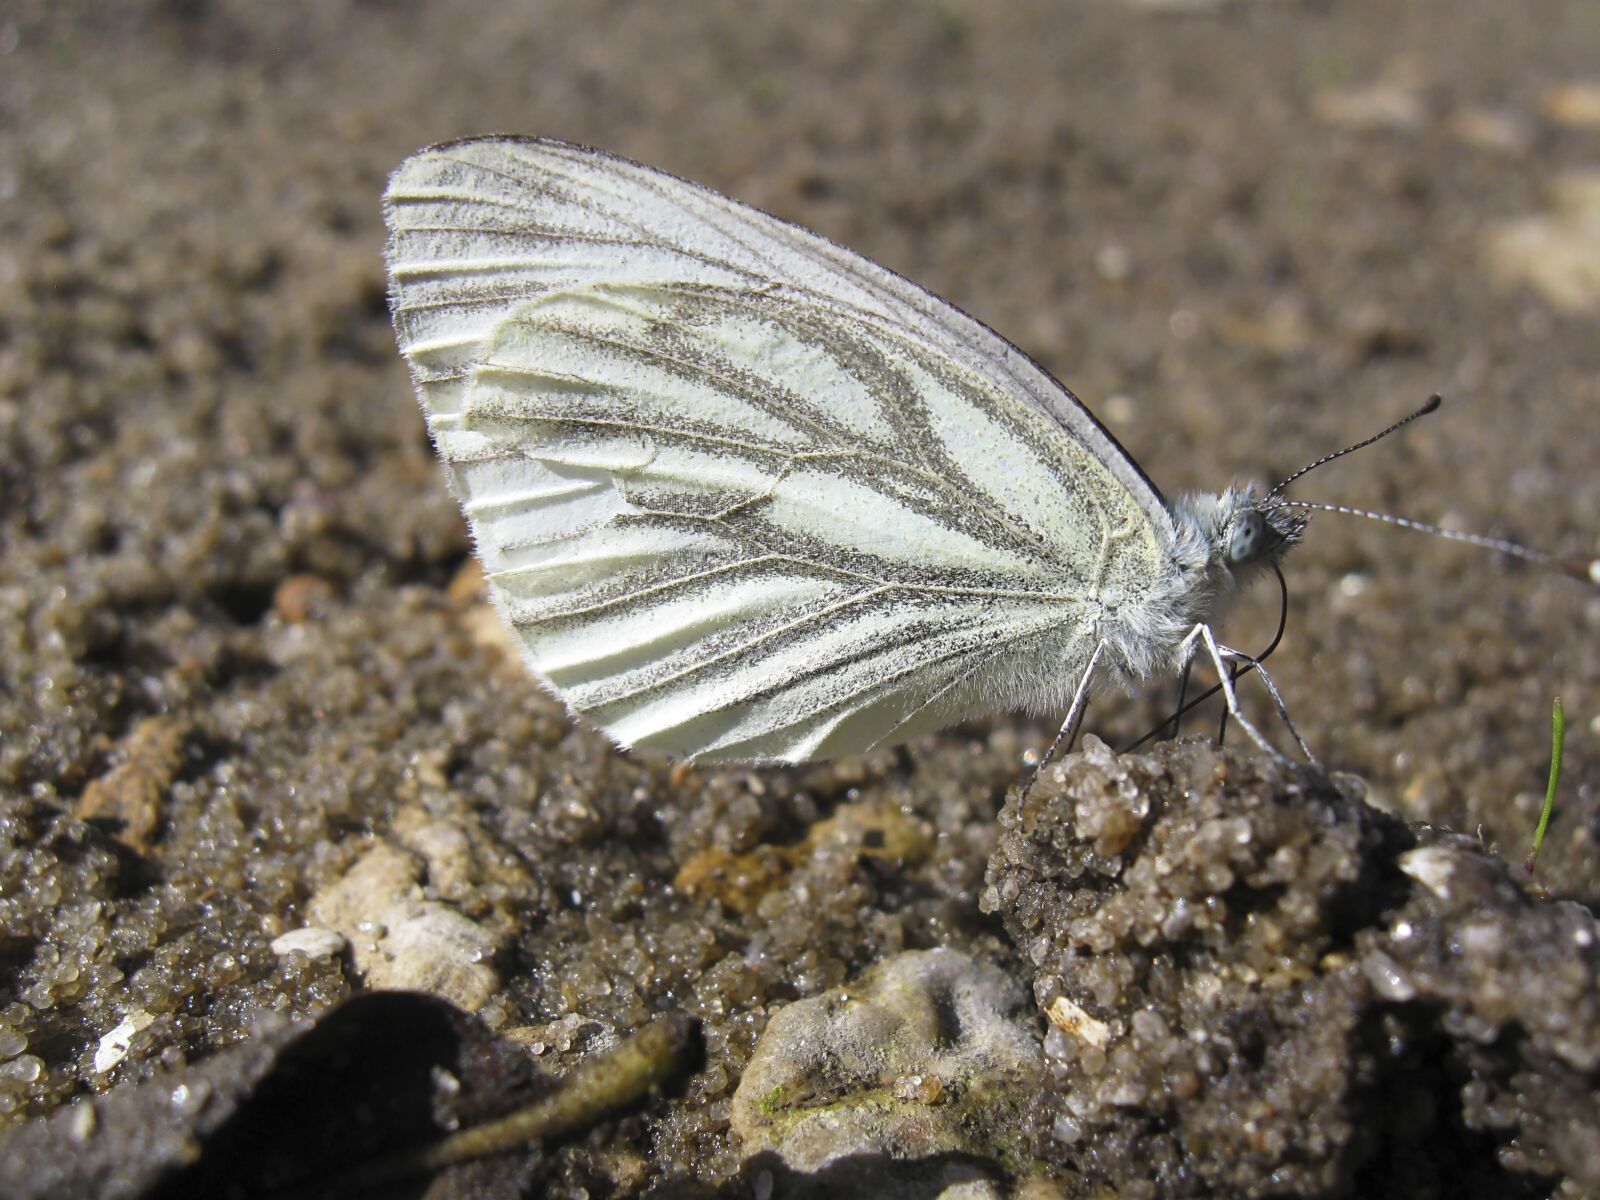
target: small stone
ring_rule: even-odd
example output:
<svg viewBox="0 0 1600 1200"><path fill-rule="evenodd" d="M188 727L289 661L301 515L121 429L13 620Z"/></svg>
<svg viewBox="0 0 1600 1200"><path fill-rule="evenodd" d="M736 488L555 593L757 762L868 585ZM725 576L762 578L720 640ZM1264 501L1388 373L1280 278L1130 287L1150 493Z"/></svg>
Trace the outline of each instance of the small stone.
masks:
<svg viewBox="0 0 1600 1200"><path fill-rule="evenodd" d="M123 1021L100 1039L94 1056L93 1067L95 1074L103 1075L109 1072L126 1057L135 1036L154 1022L154 1017L146 1011L136 1009L130 1012Z"/></svg>
<svg viewBox="0 0 1600 1200"><path fill-rule="evenodd" d="M1449 900L1451 893L1451 882L1457 863L1457 857L1450 849L1443 847L1424 847L1401 856L1397 863L1405 873L1422 884L1441 899Z"/></svg>
<svg viewBox="0 0 1600 1200"><path fill-rule="evenodd" d="M320 614L334 594L333 586L326 580L316 575L300 574L283 579L274 590L273 607L280 619L290 624L300 624L312 619Z"/></svg>
<svg viewBox="0 0 1600 1200"><path fill-rule="evenodd" d="M413 827L402 827L402 820L397 818L397 832L401 833L408 848L422 857L426 865L426 875L430 890L442 898L456 901L470 897L479 878L468 834L458 823L447 820L432 820L418 823Z"/></svg>
<svg viewBox="0 0 1600 1200"><path fill-rule="evenodd" d="M37 1055L23 1055L0 1065L0 1081L13 1084L28 1085L38 1080L43 1072L43 1061Z"/></svg>
<svg viewBox="0 0 1600 1200"><path fill-rule="evenodd" d="M1017 1137L1025 1101L1039 1082L1039 1042L1024 1013L1026 994L997 969L955 951L940 949L899 953L845 987L783 1007L770 1020L734 1096L730 1119L748 1158L770 1151L796 1172L816 1172L847 1156L875 1156L908 1171L910 1162L956 1153L998 1159L1025 1152ZM976 1180L947 1180L946 1186L973 1184ZM884 1196L907 1194L885 1184Z"/></svg>
<svg viewBox="0 0 1600 1200"><path fill-rule="evenodd" d="M474 645L480 648L501 656L506 663L521 667L523 652L512 631L490 603L482 602L467 607L463 612L460 619Z"/></svg>
<svg viewBox="0 0 1600 1200"><path fill-rule="evenodd" d="M1527 122L1510 112L1469 106L1452 114L1449 125L1450 131L1459 141L1474 148L1512 155L1521 154L1530 148L1533 138Z"/></svg>
<svg viewBox="0 0 1600 1200"><path fill-rule="evenodd" d="M1381 81L1363 86L1324 90L1314 99L1313 108L1318 118L1331 125L1361 131L1379 130L1393 132L1411 132L1423 125L1425 113L1420 98L1415 90L1395 82Z"/></svg>
<svg viewBox="0 0 1600 1200"><path fill-rule="evenodd" d="M1490 272L1503 286L1529 285L1558 310L1567 313L1585 313L1600 308L1600 171L1575 172L1556 179L1550 188L1551 205L1547 211L1494 223L1485 234L1484 246Z"/></svg>
<svg viewBox="0 0 1600 1200"><path fill-rule="evenodd" d="M1133 261L1131 253L1126 246L1119 243L1107 243L1099 248L1094 255L1094 264L1097 274L1107 282L1122 282L1128 279L1133 272Z"/></svg>
<svg viewBox="0 0 1600 1200"><path fill-rule="evenodd" d="M354 942L396 904L413 897L420 899L419 883L424 867L419 859L400 848L385 842L376 842L347 870L343 876L320 889L311 899L307 909L319 925L340 931Z"/></svg>
<svg viewBox="0 0 1600 1200"><path fill-rule="evenodd" d="M1105 416L1111 423L1119 425L1129 425L1138 417L1138 403L1130 396L1124 393L1117 393L1107 397L1104 403Z"/></svg>
<svg viewBox="0 0 1600 1200"><path fill-rule="evenodd" d="M1055 998L1046 1008L1046 1015L1054 1026L1078 1040L1099 1048L1105 1047L1110 1040L1111 1031L1108 1025L1094 1017L1063 994Z"/></svg>
<svg viewBox="0 0 1600 1200"><path fill-rule="evenodd" d="M482 605L487 602L487 585L481 564L475 556L469 556L451 580L447 588L447 595L454 602L463 604Z"/></svg>
<svg viewBox="0 0 1600 1200"><path fill-rule="evenodd" d="M1557 123L1579 129L1600 130L1600 81L1589 80L1565 83L1549 89L1543 97L1541 107L1545 115Z"/></svg>
<svg viewBox="0 0 1600 1200"><path fill-rule="evenodd" d="M301 953L314 960L327 960L340 953L347 944L346 939L335 931L318 926L307 926L284 933L270 943L272 951L281 957L285 957L292 953Z"/></svg>
<svg viewBox="0 0 1600 1200"><path fill-rule="evenodd" d="M903 1076L895 1082L894 1091L898 1099L924 1104L938 1103L944 1096L944 1083L937 1075L927 1074L914 1074Z"/></svg>
<svg viewBox="0 0 1600 1200"><path fill-rule="evenodd" d="M156 716L140 722L122 744L120 763L86 786L73 811L79 820L113 822L113 836L141 856L149 852L150 840L159 828L165 798L183 764L188 725L174 717Z"/></svg>
<svg viewBox="0 0 1600 1200"><path fill-rule="evenodd" d="M98 1125L97 1111L92 1100L84 1098L73 1103L69 1111L68 1133L72 1141L80 1144L88 1142L93 1135Z"/></svg>
<svg viewBox="0 0 1600 1200"><path fill-rule="evenodd" d="M479 925L446 904L423 899L420 884L424 865L416 856L388 843L378 843L340 878L314 895L307 909L316 921L342 935L350 944L355 969L369 988L414 989L438 995L469 1011L478 1011L500 990L500 977L491 963L503 940L498 933Z"/></svg>

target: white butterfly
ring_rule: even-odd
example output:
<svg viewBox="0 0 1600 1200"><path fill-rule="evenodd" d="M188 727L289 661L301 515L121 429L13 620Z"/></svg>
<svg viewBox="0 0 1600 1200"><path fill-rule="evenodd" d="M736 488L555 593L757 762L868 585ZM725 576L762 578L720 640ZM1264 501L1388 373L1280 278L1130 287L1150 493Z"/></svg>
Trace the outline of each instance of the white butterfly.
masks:
<svg viewBox="0 0 1600 1200"><path fill-rule="evenodd" d="M903 278L816 235L703 188L603 152L548 140L489 137L431 147L402 163L385 192L393 324L497 602L540 678L578 714L624 745L706 760L799 762L868 751L979 713L1080 710L1097 672L1133 680L1180 668L1200 641L1219 664L1231 654L1207 628L1245 575L1278 562L1303 523L1270 494L1236 490L1169 503L1074 395L990 329Z"/></svg>

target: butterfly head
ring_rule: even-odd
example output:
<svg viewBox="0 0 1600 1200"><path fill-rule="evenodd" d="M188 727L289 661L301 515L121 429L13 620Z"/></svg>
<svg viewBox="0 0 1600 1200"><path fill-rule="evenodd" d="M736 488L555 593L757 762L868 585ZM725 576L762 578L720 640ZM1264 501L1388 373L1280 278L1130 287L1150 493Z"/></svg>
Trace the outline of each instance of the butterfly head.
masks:
<svg viewBox="0 0 1600 1200"><path fill-rule="evenodd" d="M1299 539L1306 523L1304 516L1261 487L1236 485L1220 493L1196 493L1180 496L1170 509L1177 535L1172 551L1177 589L1185 601L1175 609L1175 618L1185 634L1195 621L1217 621L1235 595L1252 581L1260 570L1274 568Z"/></svg>
<svg viewBox="0 0 1600 1200"><path fill-rule="evenodd" d="M1247 584L1261 568L1273 568L1299 539L1306 523L1304 516L1257 486L1233 486L1220 494L1197 494L1181 497L1172 510L1181 538L1191 549L1178 555L1210 581L1206 590L1222 597Z"/></svg>

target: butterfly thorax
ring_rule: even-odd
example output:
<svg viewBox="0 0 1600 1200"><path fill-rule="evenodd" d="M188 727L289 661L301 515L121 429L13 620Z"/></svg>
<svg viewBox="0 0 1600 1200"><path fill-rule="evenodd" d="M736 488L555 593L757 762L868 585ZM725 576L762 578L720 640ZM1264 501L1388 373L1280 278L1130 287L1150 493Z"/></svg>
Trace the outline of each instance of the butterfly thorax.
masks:
<svg viewBox="0 0 1600 1200"><path fill-rule="evenodd" d="M1275 566L1299 537L1305 521L1254 486L1234 486L1219 494L1196 493L1179 496L1170 506L1174 534L1167 552L1167 565L1158 584L1136 602L1121 606L1102 632L1123 675L1140 679L1177 670L1188 655L1182 644L1197 623L1217 624L1241 590L1265 569Z"/></svg>

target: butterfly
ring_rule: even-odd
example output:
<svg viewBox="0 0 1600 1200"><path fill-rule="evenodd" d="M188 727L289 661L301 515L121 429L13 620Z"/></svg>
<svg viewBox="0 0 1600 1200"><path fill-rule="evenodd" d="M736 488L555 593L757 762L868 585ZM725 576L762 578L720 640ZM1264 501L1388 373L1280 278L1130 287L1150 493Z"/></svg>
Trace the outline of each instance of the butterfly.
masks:
<svg viewBox="0 0 1600 1200"><path fill-rule="evenodd" d="M813 233L692 183L596 149L545 139L489 136L436 145L405 160L384 193L393 328L497 605L542 683L620 745L704 761L797 763L871 751L979 714L1069 711L1068 728L1099 679L1128 683L1183 669L1198 649L1223 666L1252 660L1219 644L1210 630L1237 591L1297 543L1305 518L1277 489L1241 488L1168 500L1074 394L991 329L901 276Z"/></svg>

